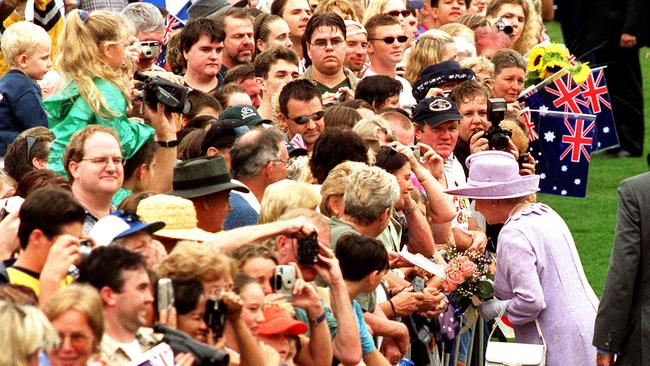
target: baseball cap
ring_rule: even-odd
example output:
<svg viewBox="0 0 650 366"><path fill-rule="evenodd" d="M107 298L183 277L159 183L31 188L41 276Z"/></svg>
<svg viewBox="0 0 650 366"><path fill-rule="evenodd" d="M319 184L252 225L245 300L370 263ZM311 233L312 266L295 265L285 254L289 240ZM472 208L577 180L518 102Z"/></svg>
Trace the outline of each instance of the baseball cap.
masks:
<svg viewBox="0 0 650 366"><path fill-rule="evenodd" d="M165 223L161 221L157 221L149 223L142 222L138 215L131 213L127 213L120 210L113 213L98 220L88 234L95 242L99 246L103 246L107 245L114 240L122 238L141 231L146 231L151 234L165 227Z"/></svg>
<svg viewBox="0 0 650 366"><path fill-rule="evenodd" d="M289 315L280 305L270 305L264 308L263 312L265 320L258 329L258 334L263 335L269 335L286 334L297 335L304 334L308 329L306 324L291 317Z"/></svg>
<svg viewBox="0 0 650 366"><path fill-rule="evenodd" d="M265 123L272 124L271 120L264 119L260 116L255 107L248 105L236 105L228 108L222 112L220 116L220 120L234 119L243 121L250 129L260 124Z"/></svg>
<svg viewBox="0 0 650 366"><path fill-rule="evenodd" d="M432 127L445 122L455 120L460 120L461 116L453 102L448 98L438 96L440 97L427 98L422 100L414 107L413 118L415 122L425 123Z"/></svg>

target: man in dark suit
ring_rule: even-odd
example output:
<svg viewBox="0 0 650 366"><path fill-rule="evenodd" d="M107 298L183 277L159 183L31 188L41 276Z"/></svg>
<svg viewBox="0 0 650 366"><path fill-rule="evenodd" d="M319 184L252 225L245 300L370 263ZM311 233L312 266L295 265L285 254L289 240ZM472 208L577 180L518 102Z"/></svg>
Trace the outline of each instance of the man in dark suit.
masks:
<svg viewBox="0 0 650 366"><path fill-rule="evenodd" d="M604 290L595 323L593 343L598 349L597 366L650 366L650 194L650 173L645 173L622 181L618 188L619 200L616 231ZM618 355L615 364L613 355Z"/></svg>

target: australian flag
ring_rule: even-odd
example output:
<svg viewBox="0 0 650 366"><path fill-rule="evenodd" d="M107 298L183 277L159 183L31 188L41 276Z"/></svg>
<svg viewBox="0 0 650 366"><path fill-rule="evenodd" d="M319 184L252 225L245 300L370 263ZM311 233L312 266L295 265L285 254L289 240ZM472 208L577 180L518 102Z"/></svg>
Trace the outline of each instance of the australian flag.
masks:
<svg viewBox="0 0 650 366"><path fill-rule="evenodd" d="M590 157L595 141L595 132L597 127L596 116L592 114L580 114L542 110L532 110L527 108L521 112L528 128L530 141L529 150L536 161L536 173L540 175L540 193L577 197L586 197L586 192Z"/></svg>
<svg viewBox="0 0 650 366"><path fill-rule="evenodd" d="M578 114L596 114L596 121L593 139L593 151L611 148L619 144L604 74L604 68L598 68L592 70L590 75L582 85L575 83L569 72L561 73L524 92L520 100L524 102L525 106L533 110L550 111Z"/></svg>
<svg viewBox="0 0 650 366"><path fill-rule="evenodd" d="M159 56L156 62L157 65L168 70L166 63L166 54L167 44L173 32L174 31L183 27L187 21L189 7L192 5L193 1L181 0L141 0L144 2L150 3L162 9L166 9L168 13L165 19L165 27L163 39L163 42L160 46L160 51Z"/></svg>

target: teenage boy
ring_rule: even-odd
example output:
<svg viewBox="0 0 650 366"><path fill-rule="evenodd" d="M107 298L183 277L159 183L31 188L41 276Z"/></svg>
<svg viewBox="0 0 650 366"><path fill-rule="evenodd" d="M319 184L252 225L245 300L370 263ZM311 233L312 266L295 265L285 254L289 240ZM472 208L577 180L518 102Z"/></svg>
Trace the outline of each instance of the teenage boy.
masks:
<svg viewBox="0 0 650 366"><path fill-rule="evenodd" d="M8 27L2 35L1 44L2 52L11 70L0 79L0 156L4 156L8 146L16 137L19 133L29 128L39 126L48 127L47 116L42 106L42 99L41 90L36 81L42 79L52 66L51 57L51 39L45 30L41 27L29 22L18 22Z"/></svg>

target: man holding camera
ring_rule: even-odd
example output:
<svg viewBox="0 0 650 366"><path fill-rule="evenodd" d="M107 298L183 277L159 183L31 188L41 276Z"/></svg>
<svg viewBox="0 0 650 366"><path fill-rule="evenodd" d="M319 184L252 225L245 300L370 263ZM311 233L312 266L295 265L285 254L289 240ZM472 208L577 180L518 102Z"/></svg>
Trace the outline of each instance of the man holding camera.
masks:
<svg viewBox="0 0 650 366"><path fill-rule="evenodd" d="M149 3L138 2L127 5L121 12L126 21L131 25L135 32L135 36L138 40L137 44L139 53L138 64L138 70L142 72L151 70L156 71L165 71L155 64L160 52L160 48L162 44L165 31L165 27L164 20L160 11L153 5Z"/></svg>
<svg viewBox="0 0 650 366"><path fill-rule="evenodd" d="M444 176L443 185L448 188L460 186L466 182L466 176L461 164L454 154L459 136L459 128L462 117L453 101L445 97L435 97L422 99L415 107L413 116L416 129L416 140L429 146L444 159ZM482 231L470 230L469 219L470 214L469 201L466 197L454 196L453 200L458 213L452 221L452 229L456 245L462 249L484 251L487 243L487 237Z"/></svg>

